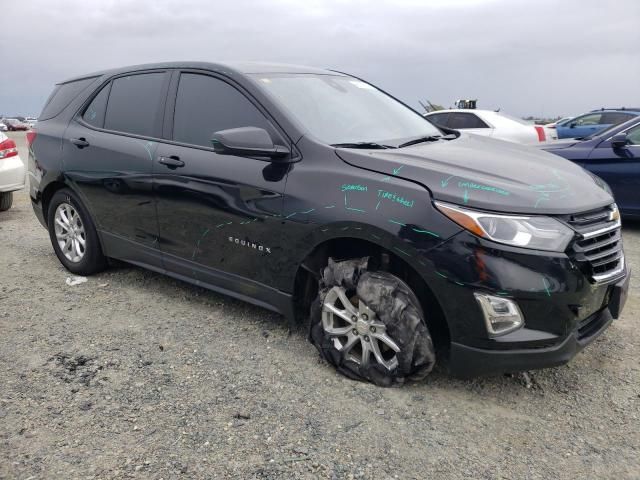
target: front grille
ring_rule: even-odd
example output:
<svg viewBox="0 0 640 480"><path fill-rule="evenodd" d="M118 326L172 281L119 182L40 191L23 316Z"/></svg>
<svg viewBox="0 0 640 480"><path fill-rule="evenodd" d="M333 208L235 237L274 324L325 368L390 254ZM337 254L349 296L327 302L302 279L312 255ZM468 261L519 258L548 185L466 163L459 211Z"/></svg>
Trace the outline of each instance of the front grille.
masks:
<svg viewBox="0 0 640 480"><path fill-rule="evenodd" d="M596 282L604 282L616 277L624 272L624 254L622 244L621 229L617 207L611 206L584 213L568 216L567 221L577 233L577 239L572 243L570 252L572 259L585 269L590 278Z"/></svg>

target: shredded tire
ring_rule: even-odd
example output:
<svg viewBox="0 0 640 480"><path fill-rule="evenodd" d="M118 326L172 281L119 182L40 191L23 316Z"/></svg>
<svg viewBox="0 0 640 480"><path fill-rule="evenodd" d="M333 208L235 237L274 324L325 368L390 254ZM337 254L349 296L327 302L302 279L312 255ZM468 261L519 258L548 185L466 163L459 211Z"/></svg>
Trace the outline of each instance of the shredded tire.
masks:
<svg viewBox="0 0 640 480"><path fill-rule="evenodd" d="M367 270L368 258L336 262L329 258L329 263L322 273L319 285L319 293L311 307L309 339L316 347L324 359L336 367L340 373L352 379L371 382L379 386L388 387L401 385L408 380L423 380L435 366L435 349L418 299L407 284L399 278L387 272ZM390 371L375 361L371 361L367 367L363 367L350 359L346 358L335 348L331 337L325 333L322 323L322 308L326 295L335 286L340 286L366 303L369 308L375 312L379 320L385 324L387 333L401 349L396 355L398 363L395 369Z"/></svg>

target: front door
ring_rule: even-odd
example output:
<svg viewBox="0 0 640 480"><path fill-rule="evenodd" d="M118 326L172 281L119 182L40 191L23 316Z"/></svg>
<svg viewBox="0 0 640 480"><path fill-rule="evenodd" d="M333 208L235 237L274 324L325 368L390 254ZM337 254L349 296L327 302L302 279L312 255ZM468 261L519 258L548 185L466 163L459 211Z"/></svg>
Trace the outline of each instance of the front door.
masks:
<svg viewBox="0 0 640 480"><path fill-rule="evenodd" d="M612 148L609 141L604 141L596 148L592 152L588 159L583 163L584 167L605 180L612 189L616 201L624 214L640 215L640 124L626 131L629 144L621 148Z"/></svg>
<svg viewBox="0 0 640 480"><path fill-rule="evenodd" d="M153 165L161 248L165 266L169 271L233 290L245 291L250 296L252 287L242 277L266 284L271 283L280 241L273 232L278 231L288 166L253 158L218 154L212 148L211 139L214 132L227 129L250 126L263 128L270 132L276 143L284 144L283 138L259 107L236 88L222 78L202 73L175 72L166 113L172 118L166 141L158 145Z"/></svg>

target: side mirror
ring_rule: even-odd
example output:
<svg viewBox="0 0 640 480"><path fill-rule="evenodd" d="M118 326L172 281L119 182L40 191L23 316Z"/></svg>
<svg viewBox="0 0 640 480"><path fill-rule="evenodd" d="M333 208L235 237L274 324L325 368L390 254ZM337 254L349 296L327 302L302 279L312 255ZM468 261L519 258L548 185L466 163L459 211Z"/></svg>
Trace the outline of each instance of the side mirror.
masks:
<svg viewBox="0 0 640 480"><path fill-rule="evenodd" d="M271 137L267 131L261 128L253 127L242 127L238 128L224 130L213 133L212 140L212 144L215 151L220 154L233 155L252 157L266 157L273 159L285 157L291 153L286 147L275 145Z"/></svg>
<svg viewBox="0 0 640 480"><path fill-rule="evenodd" d="M569 128L575 128L577 124L576 122L572 122L569 124Z"/></svg>
<svg viewBox="0 0 640 480"><path fill-rule="evenodd" d="M622 148L626 146L628 142L626 133L618 133L611 138L611 144L612 148Z"/></svg>

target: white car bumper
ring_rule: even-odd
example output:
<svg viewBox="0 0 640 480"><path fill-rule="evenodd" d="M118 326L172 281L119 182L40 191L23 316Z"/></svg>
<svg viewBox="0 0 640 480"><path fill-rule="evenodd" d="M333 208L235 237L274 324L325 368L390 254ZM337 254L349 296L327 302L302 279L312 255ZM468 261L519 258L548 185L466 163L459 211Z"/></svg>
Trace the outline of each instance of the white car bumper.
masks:
<svg viewBox="0 0 640 480"><path fill-rule="evenodd" d="M0 159L0 192L9 192L19 190L24 188L26 175L25 166L20 157L21 156L15 156L4 159Z"/></svg>

